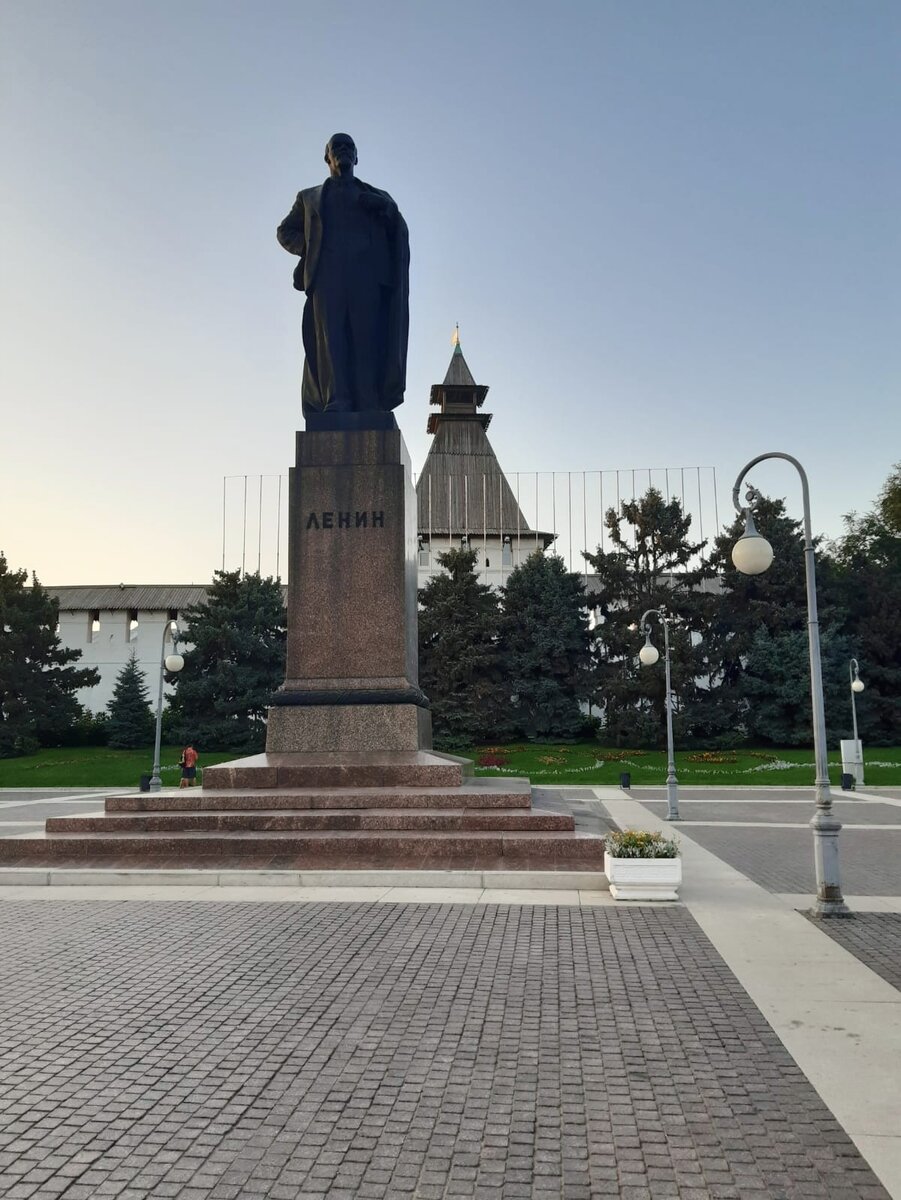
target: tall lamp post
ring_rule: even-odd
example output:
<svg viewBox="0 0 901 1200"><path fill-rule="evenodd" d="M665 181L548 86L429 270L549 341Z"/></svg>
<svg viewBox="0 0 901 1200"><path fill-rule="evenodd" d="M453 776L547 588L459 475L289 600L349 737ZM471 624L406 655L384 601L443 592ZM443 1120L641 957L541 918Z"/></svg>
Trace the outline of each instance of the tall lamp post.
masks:
<svg viewBox="0 0 901 1200"><path fill-rule="evenodd" d="M674 757L670 647L668 629L668 620L662 611L653 609L646 611L641 618L640 629L645 635L645 643L639 652L640 663L645 666L651 666L659 660L659 652L651 643L651 629L648 619L655 614L664 628L667 743L667 774L666 781L668 809L666 819L670 821L679 821L677 781Z"/></svg>
<svg viewBox="0 0 901 1200"><path fill-rule="evenodd" d="M862 786L864 782L862 748L858 736L858 730L856 712L856 694L862 693L865 689L865 685L859 676L859 664L855 657L849 661L849 671L853 729L855 761L855 782Z"/></svg>
<svg viewBox="0 0 901 1200"><path fill-rule="evenodd" d="M745 507L740 504L739 491L746 474L759 463L769 459L784 459L795 467L801 477L803 504L805 572L808 615L809 656L814 739L816 811L809 824L814 832L814 848L817 897L810 915L821 918L849 916L840 888L838 833L842 826L833 813L828 774L825 717L816 594L814 546L812 537L808 480L803 467L793 456L780 452L768 452L753 459L740 471L733 489L733 501L736 511L745 519L745 531L733 547L732 558L735 567L744 574L755 575L766 571L773 561L773 548L758 532L753 521L752 508L760 494L754 487L748 486Z"/></svg>
<svg viewBox="0 0 901 1200"><path fill-rule="evenodd" d="M162 714L163 705L164 675L166 671L178 673L184 667L184 658L177 653L166 654L167 642L171 641L174 650L179 627L174 621L167 621L164 627L162 639L159 678L158 704L156 718L155 745L153 769L149 787L150 792L157 792L161 789L160 764Z"/></svg>

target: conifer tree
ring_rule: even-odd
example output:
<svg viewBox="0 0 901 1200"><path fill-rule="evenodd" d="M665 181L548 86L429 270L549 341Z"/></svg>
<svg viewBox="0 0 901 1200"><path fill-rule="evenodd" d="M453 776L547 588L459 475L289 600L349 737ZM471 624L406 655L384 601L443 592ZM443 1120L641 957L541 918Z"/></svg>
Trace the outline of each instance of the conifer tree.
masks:
<svg viewBox="0 0 901 1200"><path fill-rule="evenodd" d="M117 749L144 748L152 742L154 734L154 715L150 707L149 694L144 675L132 650L131 656L118 675L112 699L107 708L109 717L107 728L109 747Z"/></svg>
<svg viewBox="0 0 901 1200"><path fill-rule="evenodd" d="M707 543L690 540L692 517L684 512L677 496L666 501L659 490L652 487L642 496L622 503L619 512L612 508L606 512L604 521L614 548L584 554L597 575L598 591L591 598L597 618L594 633L595 687L604 715L601 736L606 743L621 746L659 746L665 741L665 674L662 629L656 617L651 619L652 639L661 652L659 662L653 667L641 667L637 656L644 639L638 626L645 610L665 610L669 621L674 702L674 731L677 743L683 745L701 732L699 713L702 690L697 684L707 673L704 637L710 618L711 598L700 586L714 571L699 558Z"/></svg>
<svg viewBox="0 0 901 1200"><path fill-rule="evenodd" d="M532 740L577 737L586 726L579 702L589 700L592 690L587 602L582 577L567 570L561 557L535 551L511 573L502 591L501 645L512 694L512 718L518 730Z"/></svg>
<svg viewBox="0 0 901 1200"><path fill-rule="evenodd" d="M730 527L716 538L711 561L721 575L722 593L717 599L708 633L711 676L714 689L710 698L720 716L734 732L736 741L744 739L787 745L810 744L809 670L806 647L808 613L806 594L802 522L787 515L783 500L762 495L755 503L754 519L760 533L771 543L775 554L771 566L760 575L750 576L738 572L730 559L733 546L744 531L744 521L738 515ZM830 561L817 542L816 573L821 645L825 645L829 636L837 634L842 620ZM796 720L788 704L764 704L765 679L782 677L783 669L775 662L780 653L788 676L797 675L798 696L808 696ZM827 723L837 731L843 722L827 705ZM808 735L806 743L798 731L806 724ZM785 695L791 693L794 686L787 677ZM780 737L779 713L784 714Z"/></svg>
<svg viewBox="0 0 901 1200"><path fill-rule="evenodd" d="M901 741L901 465L895 465L874 506L868 513L845 516L845 533L830 547L834 566L834 583L844 614L842 628L850 655L858 659L866 690L857 699L858 732L865 744L897 746ZM849 711L848 662L836 665L845 690L840 705L845 714Z"/></svg>
<svg viewBox="0 0 901 1200"><path fill-rule="evenodd" d="M220 750L248 753L262 749L265 743L266 716L271 697L285 679L286 618L279 581L259 575L217 571L203 603L185 613L186 624L180 640L193 646L184 652L184 670L171 678L176 690L170 703L172 736L178 741L192 741L197 749Z"/></svg>
<svg viewBox="0 0 901 1200"><path fill-rule="evenodd" d="M57 602L48 595L33 574L31 587L27 586L27 571L10 571L4 554L0 553L0 758L35 752L40 745L54 745L69 732L82 712L74 694L77 690L97 685L100 675L94 668L75 668L69 665L81 658L81 651L62 647L57 631L59 609Z"/></svg>
<svg viewBox="0 0 901 1200"><path fill-rule="evenodd" d="M420 592L419 633L420 659L420 686L430 700L435 745L451 750L502 739L510 732L510 690L499 645L500 610L498 593L479 581L475 569L476 551L455 548L437 556L442 572L432 577Z"/></svg>

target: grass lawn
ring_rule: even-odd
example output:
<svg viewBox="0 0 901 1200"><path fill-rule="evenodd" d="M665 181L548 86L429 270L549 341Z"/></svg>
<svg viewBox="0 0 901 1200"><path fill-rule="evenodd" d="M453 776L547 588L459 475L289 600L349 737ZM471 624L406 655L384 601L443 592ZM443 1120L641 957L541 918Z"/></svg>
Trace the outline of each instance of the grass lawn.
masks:
<svg viewBox="0 0 901 1200"><path fill-rule="evenodd" d="M41 750L35 755L0 760L0 788L53 787L81 786L138 787L141 774L152 773L153 749L152 745L145 750L113 750L103 747L79 747ZM161 752L161 777L163 786L176 786L180 778L179 763L181 747L164 747ZM201 754L200 765L211 765L239 757L234 753Z"/></svg>
<svg viewBox="0 0 901 1200"><path fill-rule="evenodd" d="M617 785L621 772L630 771L633 786L661 786L665 783L666 755L661 751L606 750L593 741L571 745L514 743L508 746L475 747L461 753L477 762L487 756L507 759L503 766L476 766L477 776L528 776L534 784ZM120 751L99 747L42 750L34 755L12 759L0 759L0 788L91 786L137 787L141 775L152 771L153 749ZM790 750L742 751L676 752L676 768L680 784L777 786L814 784L813 751ZM868 786L901 786L901 748L865 750L865 775ZM178 783L180 748L162 747L162 785L173 786ZM201 765L211 765L242 756L229 752L201 754ZM840 786L840 759L837 752L829 754L830 780L836 787Z"/></svg>
<svg viewBox="0 0 901 1200"><path fill-rule="evenodd" d="M617 785L622 771L631 773L632 786L662 786L666 781L666 754L662 751L636 751L604 749L593 741L571 745L551 744L544 745L515 743L508 746L480 747L459 752L477 763L487 758L508 759L502 766L476 766L476 774L485 777L509 775L528 776L533 783L558 784ZM813 750L776 750L758 751L743 749L735 751L676 752L676 772L680 784L732 786L736 785L768 786L814 785ZM876 748L869 750L864 747L865 781L870 786L901 785L901 748ZM836 788L840 786L841 762L838 751L829 754L829 779Z"/></svg>

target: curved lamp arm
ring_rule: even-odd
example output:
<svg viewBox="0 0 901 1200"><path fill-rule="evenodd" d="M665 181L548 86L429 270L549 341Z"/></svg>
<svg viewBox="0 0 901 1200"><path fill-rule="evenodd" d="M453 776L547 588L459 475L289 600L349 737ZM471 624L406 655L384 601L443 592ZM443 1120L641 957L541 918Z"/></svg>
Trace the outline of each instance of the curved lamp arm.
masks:
<svg viewBox="0 0 901 1200"><path fill-rule="evenodd" d="M739 499L740 487L746 475L756 465L766 460L776 458L788 461L796 468L801 479L804 519L805 547L812 544L808 477L801 463L791 455L783 452L767 452L752 459L738 474L732 492L733 505L740 516L747 517L749 509L760 494L757 489L749 485L747 496L748 505L742 506Z"/></svg>

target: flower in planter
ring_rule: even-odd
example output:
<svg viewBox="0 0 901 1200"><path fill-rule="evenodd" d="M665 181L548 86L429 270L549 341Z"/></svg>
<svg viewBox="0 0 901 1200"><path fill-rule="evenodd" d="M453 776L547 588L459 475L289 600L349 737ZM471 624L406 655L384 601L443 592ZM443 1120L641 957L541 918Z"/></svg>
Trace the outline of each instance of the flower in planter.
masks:
<svg viewBox="0 0 901 1200"><path fill-rule="evenodd" d="M667 858L675 858L679 856L679 844L675 837L666 837L660 832L655 833L630 829L612 832L606 835L605 842L606 853L612 858L652 859Z"/></svg>

